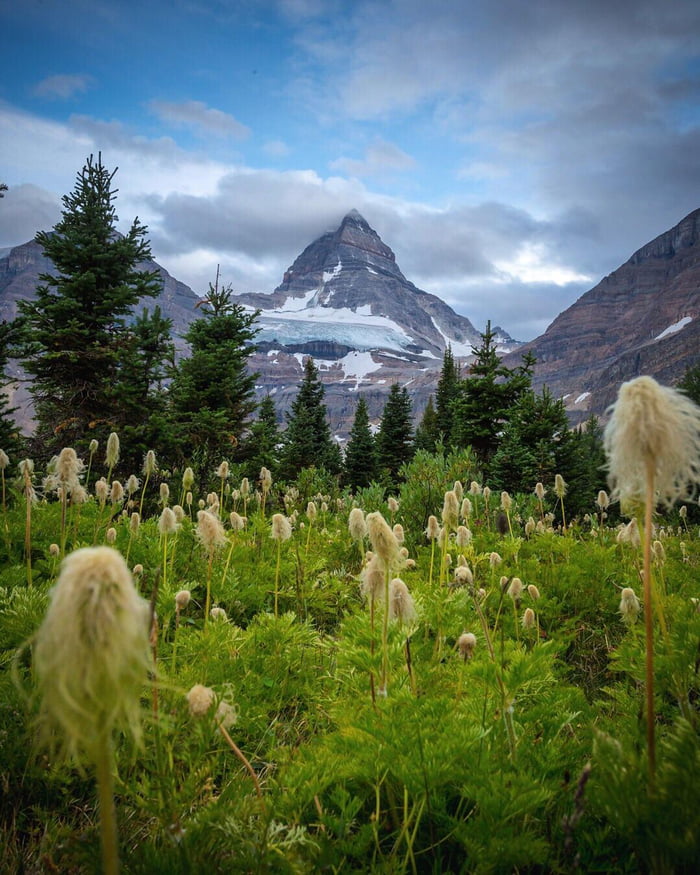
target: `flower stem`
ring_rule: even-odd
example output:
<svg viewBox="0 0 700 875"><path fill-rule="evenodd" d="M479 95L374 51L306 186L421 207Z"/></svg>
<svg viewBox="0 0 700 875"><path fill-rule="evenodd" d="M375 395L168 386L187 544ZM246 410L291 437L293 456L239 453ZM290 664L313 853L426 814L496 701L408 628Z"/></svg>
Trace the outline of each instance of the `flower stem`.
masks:
<svg viewBox="0 0 700 875"><path fill-rule="evenodd" d="M648 460L646 467L646 487L644 533L644 582L645 624L646 672L646 693L647 743L649 763L649 774L650 784L653 789L655 774L655 726L653 648L653 622L651 558L652 515L654 503L654 483L655 469L653 460Z"/></svg>
<svg viewBox="0 0 700 875"><path fill-rule="evenodd" d="M98 744L98 750L96 760L96 777L98 789L102 866L104 875L117 875L119 868L116 814L114 800L113 758L111 738L108 734L103 733Z"/></svg>

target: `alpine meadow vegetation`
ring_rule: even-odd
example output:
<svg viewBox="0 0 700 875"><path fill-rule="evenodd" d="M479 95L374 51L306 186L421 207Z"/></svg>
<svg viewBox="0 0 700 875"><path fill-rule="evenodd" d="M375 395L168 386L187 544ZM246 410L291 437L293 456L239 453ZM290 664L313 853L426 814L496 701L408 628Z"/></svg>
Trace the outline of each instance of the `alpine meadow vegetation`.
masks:
<svg viewBox="0 0 700 875"><path fill-rule="evenodd" d="M63 220L40 240L57 265L17 323L0 325L0 370L21 351L34 382L38 434L23 442L0 392L0 823L3 872L202 873L692 873L700 856L700 507L700 421L696 369L685 375L683 395L644 376L623 385L604 432L594 419L572 432L560 400L532 391L532 359L511 370L501 364L489 324L468 373L462 374L448 347L435 397L415 431L406 387L392 386L376 436L361 397L344 458L330 431L322 382L311 357L282 431L271 395L255 411L254 378L245 367L256 337L255 315L236 306L230 287L212 286L187 337L191 354L175 361L167 321L157 309L139 316L137 304L158 290L143 226L136 220L126 237L115 233L113 173L90 158L65 204Z"/></svg>

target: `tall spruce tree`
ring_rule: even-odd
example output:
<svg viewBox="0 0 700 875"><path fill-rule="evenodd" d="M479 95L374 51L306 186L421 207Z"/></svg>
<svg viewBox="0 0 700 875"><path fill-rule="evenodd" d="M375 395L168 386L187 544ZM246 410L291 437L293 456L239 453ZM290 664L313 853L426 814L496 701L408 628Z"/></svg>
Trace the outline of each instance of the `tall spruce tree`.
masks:
<svg viewBox="0 0 700 875"><path fill-rule="evenodd" d="M440 441L449 448L453 443L453 425L454 417L453 402L457 395L460 378L460 368L455 362L451 346L448 344L443 357L443 362L440 376L436 390L435 408L436 412L436 423L434 431L434 444Z"/></svg>
<svg viewBox="0 0 700 875"><path fill-rule="evenodd" d="M268 394L263 398L258 407L256 418L251 424L238 457L245 468L247 476L252 480L256 480L262 467L266 467L276 480L279 469L281 437L277 422L276 410L273 398Z"/></svg>
<svg viewBox="0 0 700 875"><path fill-rule="evenodd" d="M438 444L443 442L440 431L438 415L433 402L433 396L430 395L420 422L416 429L414 442L416 450L423 450L430 453L435 452Z"/></svg>
<svg viewBox="0 0 700 875"><path fill-rule="evenodd" d="M412 416L412 405L407 389L394 382L391 387L383 412L376 440L378 462L381 472L392 482L398 481L400 468L412 459L414 452Z"/></svg>
<svg viewBox="0 0 700 875"><path fill-rule="evenodd" d="M230 286L218 288L218 276L215 286L210 283L207 296L201 308L203 316L191 323L184 337L190 347L190 355L180 361L174 372L170 388L170 414L178 431L176 458L181 465L186 461L200 469L204 476L224 460L232 460L249 416L255 409L254 385L257 374L249 373L247 367L248 359L254 350L254 339L259 329L254 327L259 311L251 313L232 301L233 292Z"/></svg>
<svg viewBox="0 0 700 875"><path fill-rule="evenodd" d="M283 436L283 445L281 457L281 476L288 480L296 478L303 469L312 467L323 468L334 475L340 472L341 460L339 449L331 438L326 407L324 401L325 390L319 378L318 371L312 358L307 356L304 366L304 378L288 415L288 424Z"/></svg>
<svg viewBox="0 0 700 875"><path fill-rule="evenodd" d="M470 368L469 375L460 381L452 405L453 418L452 443L459 448L472 447L476 453L482 466L486 467L499 446L500 436L514 406L530 386L534 358L529 354L523 357L523 365L513 369L503 366L495 348L495 335L488 322L481 345L473 350L476 359Z"/></svg>
<svg viewBox="0 0 700 875"><path fill-rule="evenodd" d="M51 455L66 445L83 447L94 437L104 437L118 425L123 386L121 375L127 357L132 353L128 324L134 306L144 297L157 296L162 284L156 271L139 271L136 266L151 256L145 228L136 218L125 236L116 232L114 173L106 170L99 154L96 162L91 155L78 175L74 191L63 198L62 218L51 232L39 232L35 238L58 272L57 276L42 273L35 300L20 302L20 312L28 328L23 365L33 378L32 387L37 425L35 439L37 455Z"/></svg>
<svg viewBox="0 0 700 875"><path fill-rule="evenodd" d="M677 388L686 394L691 400L700 406L700 364L695 365L687 368L686 372L678 383Z"/></svg>
<svg viewBox="0 0 700 875"><path fill-rule="evenodd" d="M13 415L18 409L10 406L9 396L5 390L10 382L7 377L6 370L10 358L14 357L14 346L19 338L19 327L17 323L9 323L3 320L0 324L0 447L9 458L17 462L22 445L19 429Z"/></svg>
<svg viewBox="0 0 700 875"><path fill-rule="evenodd" d="M354 419L345 452L343 468L343 482L354 491L367 486L376 479L378 471L374 437L371 430L367 405L365 399L360 397L357 402Z"/></svg>

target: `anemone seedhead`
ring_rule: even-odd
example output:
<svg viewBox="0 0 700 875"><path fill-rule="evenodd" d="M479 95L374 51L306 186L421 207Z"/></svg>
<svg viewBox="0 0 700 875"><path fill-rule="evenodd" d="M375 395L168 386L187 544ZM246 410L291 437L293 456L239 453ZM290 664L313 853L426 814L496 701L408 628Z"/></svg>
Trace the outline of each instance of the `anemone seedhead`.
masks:
<svg viewBox="0 0 700 875"><path fill-rule="evenodd" d="M230 519L231 529L235 532L242 531L245 527L246 520L240 515L234 511L230 515Z"/></svg>
<svg viewBox="0 0 700 875"><path fill-rule="evenodd" d="M205 551L211 559L215 552L226 544L226 535L222 524L218 516L206 510L199 510L197 514L197 521L196 534Z"/></svg>
<svg viewBox="0 0 700 875"><path fill-rule="evenodd" d="M543 501L546 491L544 486L541 482L537 482L535 488L534 493L539 501Z"/></svg>
<svg viewBox="0 0 700 875"><path fill-rule="evenodd" d="M219 479L226 480L230 475L229 461L223 460L219 465L216 471L216 475Z"/></svg>
<svg viewBox="0 0 700 875"><path fill-rule="evenodd" d="M153 475L157 469L157 461L155 453L153 450L149 450L146 454L143 466L143 472L146 477L149 477Z"/></svg>
<svg viewBox="0 0 700 875"><path fill-rule="evenodd" d="M476 636L470 632L463 632L459 637L457 643L460 654L465 661L471 659L477 644Z"/></svg>
<svg viewBox="0 0 700 875"><path fill-rule="evenodd" d="M195 477L193 469L190 467L186 467L183 473L182 482L182 488L184 492L191 490L193 486L195 481Z"/></svg>
<svg viewBox="0 0 700 875"><path fill-rule="evenodd" d="M120 443L119 438L116 432L111 432L107 440L105 461L108 468L111 469L115 467L118 463L120 451Z"/></svg>
<svg viewBox="0 0 700 875"><path fill-rule="evenodd" d="M565 496L567 488L567 484L561 474L555 474L555 481L554 490L557 497L561 499Z"/></svg>
<svg viewBox="0 0 700 875"><path fill-rule="evenodd" d="M362 541L367 533L367 527L363 510L357 506L351 509L348 520L348 529L351 538L356 541Z"/></svg>
<svg viewBox="0 0 700 875"><path fill-rule="evenodd" d="M389 589L389 619L397 621L401 623L409 623L414 621L417 617L417 613L413 599L404 581L399 578L395 578L390 582Z"/></svg>
<svg viewBox="0 0 700 875"><path fill-rule="evenodd" d="M657 500L669 506L676 501L687 498L700 480L700 408L679 391L660 385L650 376L642 376L622 384L604 433L604 444L608 462L609 481L612 489L611 499L619 499L624 507L635 507L645 502L647 478L652 477Z"/></svg>
<svg viewBox="0 0 700 875"><path fill-rule="evenodd" d="M536 623L536 618L534 610L528 606L525 610L522 616L521 621L523 628L527 630L534 628Z"/></svg>
<svg viewBox="0 0 700 875"><path fill-rule="evenodd" d="M430 515L428 521L426 532L426 537L430 540L435 540L439 538L440 534L440 527L439 523L437 519L434 515Z"/></svg>
<svg viewBox="0 0 700 875"><path fill-rule="evenodd" d="M191 592L188 590L181 590L176 593L175 598L175 602L177 610L184 610L188 605L191 599Z"/></svg>
<svg viewBox="0 0 700 875"><path fill-rule="evenodd" d="M278 542L282 542L288 540L292 534L292 527L288 518L282 514L278 513L273 515L271 525L271 537Z"/></svg>
<svg viewBox="0 0 700 875"><path fill-rule="evenodd" d="M52 591L48 610L36 635L33 651L41 701L39 719L44 743L63 754L93 758L99 741L119 726L139 740L141 733L140 694L146 682L149 668L149 604L139 596L121 554L108 547L89 547L72 552L63 562L58 580Z"/></svg>
<svg viewBox="0 0 700 875"><path fill-rule="evenodd" d="M445 526L453 529L457 527L459 510L459 502L456 493L452 490L447 490L444 495L442 514L442 521Z"/></svg>
<svg viewBox="0 0 700 875"><path fill-rule="evenodd" d="M632 625L636 620L640 612L641 608L638 598L633 589L629 587L624 587L621 592L621 598L618 610L624 622L628 625Z"/></svg>
<svg viewBox="0 0 700 875"><path fill-rule="evenodd" d="M387 568L396 563L398 556L399 546L394 535L392 530L380 512L376 511L367 515L366 520L370 542L374 551Z"/></svg>
<svg viewBox="0 0 700 875"><path fill-rule="evenodd" d="M165 507L161 513L158 523L158 531L161 536L168 536L176 533L178 528L178 522L174 511L169 507Z"/></svg>

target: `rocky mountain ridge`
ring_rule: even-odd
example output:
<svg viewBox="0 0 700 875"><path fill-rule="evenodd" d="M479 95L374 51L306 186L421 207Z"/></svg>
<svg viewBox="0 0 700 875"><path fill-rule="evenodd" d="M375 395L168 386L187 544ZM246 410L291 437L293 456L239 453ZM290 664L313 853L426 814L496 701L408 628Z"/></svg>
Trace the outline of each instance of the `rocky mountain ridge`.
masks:
<svg viewBox="0 0 700 875"><path fill-rule="evenodd" d="M700 362L700 208L686 216L676 225L639 249L620 267L604 278L553 321L544 334L520 348L517 356L506 356L504 362L512 365L525 351L532 351L537 359L534 382L536 389L546 384L554 396L563 398L571 421L576 424L591 415L602 416L615 399L620 383L646 373L667 385L674 385L689 367Z"/></svg>

